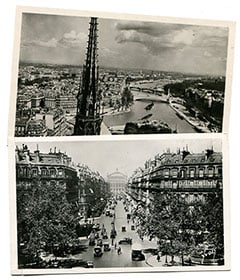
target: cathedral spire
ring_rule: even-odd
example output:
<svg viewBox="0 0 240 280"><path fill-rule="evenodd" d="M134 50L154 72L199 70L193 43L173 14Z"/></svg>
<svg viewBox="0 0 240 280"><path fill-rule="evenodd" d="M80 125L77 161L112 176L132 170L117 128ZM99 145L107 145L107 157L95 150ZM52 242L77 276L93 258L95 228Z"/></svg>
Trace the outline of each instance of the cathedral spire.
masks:
<svg viewBox="0 0 240 280"><path fill-rule="evenodd" d="M100 103L101 97L98 88L98 78L99 74L97 62L97 23L97 18L92 17L90 21L89 33L88 38L88 43L85 63L83 66L82 76L82 80L77 97L77 108L76 119L74 129L74 135L98 135L100 134L102 118L100 115Z"/></svg>

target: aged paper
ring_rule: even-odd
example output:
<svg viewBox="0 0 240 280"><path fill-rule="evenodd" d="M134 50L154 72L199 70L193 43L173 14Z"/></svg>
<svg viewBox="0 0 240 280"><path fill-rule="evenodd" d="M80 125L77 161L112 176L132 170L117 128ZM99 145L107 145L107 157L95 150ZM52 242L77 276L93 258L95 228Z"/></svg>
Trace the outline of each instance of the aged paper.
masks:
<svg viewBox="0 0 240 280"><path fill-rule="evenodd" d="M177 271L230 270L228 151L228 135L234 39L234 22L101 13L28 7L17 7L15 42L13 59L12 97L10 106L9 143L11 206L12 274L23 274Z"/></svg>

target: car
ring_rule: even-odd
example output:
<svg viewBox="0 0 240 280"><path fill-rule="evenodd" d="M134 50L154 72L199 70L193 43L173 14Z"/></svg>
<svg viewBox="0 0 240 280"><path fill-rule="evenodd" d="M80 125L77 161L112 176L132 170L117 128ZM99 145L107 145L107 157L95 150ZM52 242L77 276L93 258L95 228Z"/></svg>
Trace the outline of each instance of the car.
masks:
<svg viewBox="0 0 240 280"><path fill-rule="evenodd" d="M131 246L132 242L132 239L128 237L126 237L122 239L119 241L119 244L130 244Z"/></svg>
<svg viewBox="0 0 240 280"><path fill-rule="evenodd" d="M89 246L95 246L96 242L95 243L95 239L90 239L89 242Z"/></svg>
<svg viewBox="0 0 240 280"><path fill-rule="evenodd" d="M107 233L104 233L102 236L103 239L108 239L108 237Z"/></svg>
<svg viewBox="0 0 240 280"><path fill-rule="evenodd" d="M98 223L96 224L94 224L92 228L93 229L96 231L99 231L100 229L100 224Z"/></svg>
<svg viewBox="0 0 240 280"><path fill-rule="evenodd" d="M103 251L101 247L100 246L96 246L94 249L94 257L101 257L103 255Z"/></svg>
<svg viewBox="0 0 240 280"><path fill-rule="evenodd" d="M91 260L87 261L87 268L94 268L94 264L93 261L89 261Z"/></svg>
<svg viewBox="0 0 240 280"><path fill-rule="evenodd" d="M64 268L68 268L79 267L88 268L88 264L87 261L85 261L81 259L65 259L60 262L60 267Z"/></svg>
<svg viewBox="0 0 240 280"><path fill-rule="evenodd" d="M103 246L103 242L102 239L98 239L97 242L97 246Z"/></svg>
<svg viewBox="0 0 240 280"><path fill-rule="evenodd" d="M110 251L111 250L109 242L104 242L103 245L104 251Z"/></svg>
<svg viewBox="0 0 240 280"><path fill-rule="evenodd" d="M147 249L143 249L143 253L147 254L148 253L152 254L153 255L157 255L159 251L159 249L153 248L145 248Z"/></svg>

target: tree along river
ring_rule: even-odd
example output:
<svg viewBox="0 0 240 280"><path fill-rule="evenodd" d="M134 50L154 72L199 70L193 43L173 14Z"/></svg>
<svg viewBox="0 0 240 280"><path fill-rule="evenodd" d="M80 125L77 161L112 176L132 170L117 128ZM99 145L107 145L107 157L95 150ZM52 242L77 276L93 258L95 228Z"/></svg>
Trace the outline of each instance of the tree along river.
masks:
<svg viewBox="0 0 240 280"><path fill-rule="evenodd" d="M108 127L113 126L117 126L124 125L128 122L133 122L138 121L145 116L151 114L153 115L147 119L152 120L161 120L165 122L173 129L177 129L177 133L197 133L192 126L184 120L179 118L176 114L174 110L166 103L158 101L153 101L154 105L151 110L145 110L145 107L152 102L149 94L145 94L141 93L141 98L145 96L148 100L135 100L130 112L123 112L118 114L112 115L104 115L104 122ZM139 92L133 92L136 99Z"/></svg>

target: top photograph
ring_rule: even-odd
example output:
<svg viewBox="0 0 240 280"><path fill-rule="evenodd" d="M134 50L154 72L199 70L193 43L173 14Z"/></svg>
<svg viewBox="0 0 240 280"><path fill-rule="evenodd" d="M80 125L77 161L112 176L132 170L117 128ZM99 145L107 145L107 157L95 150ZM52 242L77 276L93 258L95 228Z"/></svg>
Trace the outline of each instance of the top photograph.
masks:
<svg viewBox="0 0 240 280"><path fill-rule="evenodd" d="M14 130L13 137L108 135L198 133L220 133L228 130L228 121L233 49L233 22L153 17L149 16L123 15L71 11L59 12L52 10L25 9L19 6L17 13L14 55L15 62L13 82L12 114Z"/></svg>

